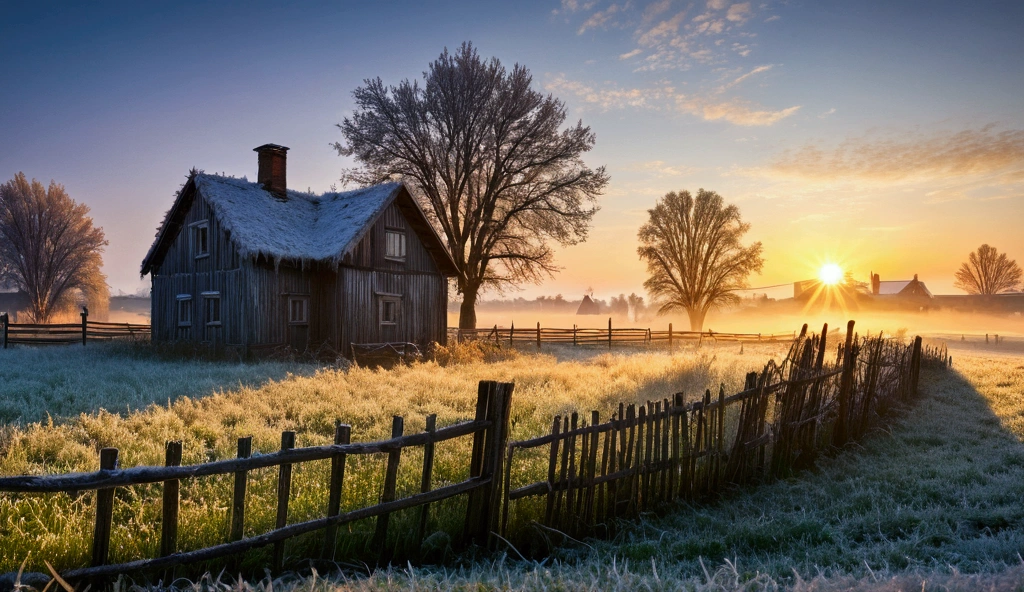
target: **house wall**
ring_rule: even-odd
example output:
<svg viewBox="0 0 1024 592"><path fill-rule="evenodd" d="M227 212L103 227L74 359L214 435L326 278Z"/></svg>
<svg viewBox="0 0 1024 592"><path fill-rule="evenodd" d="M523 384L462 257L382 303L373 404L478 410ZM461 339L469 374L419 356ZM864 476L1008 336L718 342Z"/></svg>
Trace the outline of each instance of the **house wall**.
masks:
<svg viewBox="0 0 1024 592"><path fill-rule="evenodd" d="M196 195L178 232L160 263L152 272L151 312L153 339L157 341L208 341L215 345L243 345L247 342L246 330L247 302L244 298L248 281L237 252L231 243L228 234L217 221L210 206L200 195ZM196 258L192 249L193 224L204 221L208 223L208 255ZM205 301L202 292L220 292L220 325L207 325ZM190 326L180 326L177 301L179 295L191 295L192 321Z"/></svg>

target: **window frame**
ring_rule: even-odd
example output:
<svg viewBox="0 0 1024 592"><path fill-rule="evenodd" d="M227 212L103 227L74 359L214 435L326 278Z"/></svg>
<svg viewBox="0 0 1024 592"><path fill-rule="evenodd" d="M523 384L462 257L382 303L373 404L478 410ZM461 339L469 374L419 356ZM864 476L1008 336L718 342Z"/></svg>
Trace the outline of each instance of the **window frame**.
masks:
<svg viewBox="0 0 1024 592"><path fill-rule="evenodd" d="M221 295L219 291L208 291L201 294L203 298L204 302L203 312L204 316L203 322L206 327L218 327L222 326L222 317L223 319L222 308ZM216 310L216 320L211 320L211 310ZM216 306L212 303L216 300Z"/></svg>
<svg viewBox="0 0 1024 592"><path fill-rule="evenodd" d="M310 300L309 296L303 296L298 295L294 296L288 296L287 300L288 320L288 324L294 326L309 325L309 312ZM293 316L293 307L294 303L302 303L302 317L300 320L296 320Z"/></svg>
<svg viewBox="0 0 1024 592"><path fill-rule="evenodd" d="M209 220L201 220L201 221L190 224L190 242L192 254L195 260L210 257L210 243ZM205 236L205 244L200 240L200 236ZM202 246L206 249L201 250Z"/></svg>
<svg viewBox="0 0 1024 592"><path fill-rule="evenodd" d="M178 327L191 327L193 323L193 310L192 301L193 299L191 294L178 294L176 297L176 315Z"/></svg>
<svg viewBox="0 0 1024 592"><path fill-rule="evenodd" d="M385 227L384 238L384 258L389 261L404 263L407 259L408 251L408 242L407 233L404 228L392 227ZM392 235L400 238L396 245L401 255L390 254L391 240Z"/></svg>
<svg viewBox="0 0 1024 592"><path fill-rule="evenodd" d="M402 294L377 293L378 301L378 322L380 326L392 327L397 326L402 313L401 308L402 298ZM389 320L385 314L389 305L391 304L393 315Z"/></svg>

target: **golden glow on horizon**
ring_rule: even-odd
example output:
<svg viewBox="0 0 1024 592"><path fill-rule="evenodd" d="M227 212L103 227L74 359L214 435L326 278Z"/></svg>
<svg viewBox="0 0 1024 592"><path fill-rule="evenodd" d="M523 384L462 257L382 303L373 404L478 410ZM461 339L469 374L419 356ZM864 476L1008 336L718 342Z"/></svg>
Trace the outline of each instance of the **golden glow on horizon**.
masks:
<svg viewBox="0 0 1024 592"><path fill-rule="evenodd" d="M818 276L822 283L829 286L835 285L842 281L844 277L844 273L841 267L834 263L827 263L820 268Z"/></svg>

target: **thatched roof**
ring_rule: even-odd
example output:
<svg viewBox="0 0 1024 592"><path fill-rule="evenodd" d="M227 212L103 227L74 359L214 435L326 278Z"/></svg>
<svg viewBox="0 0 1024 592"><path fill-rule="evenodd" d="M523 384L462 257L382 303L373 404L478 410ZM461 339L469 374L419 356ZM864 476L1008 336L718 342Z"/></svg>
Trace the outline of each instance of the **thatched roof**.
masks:
<svg viewBox="0 0 1024 592"><path fill-rule="evenodd" d="M197 194L206 200L221 226L229 233L231 241L243 257L264 257L272 261L323 262L337 266L387 207L396 202L441 271L447 275L455 275L455 265L443 244L412 197L401 183L386 183L346 192L330 192L319 195L289 190L284 200L265 190L262 185L237 178L193 172L176 197L175 203L167 213L154 242L142 265L141 274L149 273L161 260L180 230L187 213Z"/></svg>

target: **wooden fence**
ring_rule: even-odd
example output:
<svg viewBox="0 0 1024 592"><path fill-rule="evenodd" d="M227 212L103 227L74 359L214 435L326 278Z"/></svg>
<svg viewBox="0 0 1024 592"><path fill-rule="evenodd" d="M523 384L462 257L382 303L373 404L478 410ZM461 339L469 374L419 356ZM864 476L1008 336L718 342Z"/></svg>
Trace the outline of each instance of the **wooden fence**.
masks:
<svg viewBox="0 0 1024 592"><path fill-rule="evenodd" d="M782 477L810 465L821 450L859 439L894 402L907 400L916 392L922 353L920 336L908 347L893 339L855 337L851 320L835 361L826 362L827 324L818 338L806 336L806 325L782 364L769 363L761 373L748 374L744 391L727 397L724 390L705 392L701 400L687 403L682 393L640 406L620 404L610 421L602 422L597 410L587 419L574 414L555 417L549 435L509 444L505 466L502 535L534 522L572 536L605 534L614 517L631 516L673 499L700 500L722 491L730 485ZM547 458L547 476L530 475L529 466L536 467L538 458ZM931 359L949 363L945 350L926 350ZM540 479L530 483L513 483L512 474Z"/></svg>
<svg viewBox="0 0 1024 592"><path fill-rule="evenodd" d="M500 479L509 430L509 413L514 385L508 383L480 382L474 420L436 429L434 416L427 417L426 432L405 436L403 417L394 417L391 440L363 443L350 443L351 426L337 423L333 445L295 449L295 432L283 432L280 452L253 455L251 437L239 439L237 458L181 467L182 442L167 442L165 467L143 466L118 470L118 449L109 447L100 451L100 471L92 473L0 478L0 492L41 493L97 491L91 566L62 572L64 580L76 581L140 570L156 570L228 556L273 544L274 571L280 571L284 561L284 540L320 530L325 531L321 557L334 560L338 527L362 519L377 517L372 544L382 562L388 561L387 539L390 513L411 508L421 507L419 542L423 542L430 504L461 495L468 496L464 534L465 541L488 545L491 534L497 530L501 500ZM177 547L180 480L222 474L234 474L229 540L212 547L181 552ZM115 489L163 482L160 558L142 558L125 563L108 564ZM288 509L293 465L331 458L328 501L322 518L288 525ZM387 459L382 496L378 504L340 513L347 456L383 454ZM244 539L247 475L251 470L278 466L276 529ZM473 436L468 479L431 490L435 444L464 436ZM423 447L422 483L420 493L396 500L397 476L403 448Z"/></svg>
<svg viewBox="0 0 1024 592"><path fill-rule="evenodd" d="M88 340L138 339L149 340L151 333L151 325L89 321L87 310L83 309L81 323L52 324L10 323L8 313L0 314L0 338L3 344L3 349L7 349L8 345L22 344L35 345L87 343Z"/></svg>
<svg viewBox="0 0 1024 592"><path fill-rule="evenodd" d="M614 345L647 345L658 344L671 346L688 342L717 341L744 342L769 342L792 341L796 336L796 332L766 334L756 333L723 333L711 331L675 331L669 322L667 330L653 330L649 328L614 328L609 317L607 328L585 328L575 325L571 328L556 328L544 327L538 322L535 327L502 327L497 326L467 330L452 327L448 329L449 340L455 339L459 342L470 340L482 340L508 344L532 344L539 348L544 344L570 344L578 346L589 345L606 346L610 348Z"/></svg>
<svg viewBox="0 0 1024 592"><path fill-rule="evenodd" d="M474 419L437 429L434 415L427 418L425 432L405 436L403 418L394 417L391 440L351 444L351 427L337 422L333 445L295 448L295 432L283 432L280 451L254 456L251 437L238 440L237 458L181 467L182 443L167 442L165 465L118 469L118 449L105 447L100 453L100 471L92 473L0 478L0 492L39 494L96 490L91 566L64 571L64 579L78 581L139 570L155 570L220 558L273 544L273 570L284 566L284 541L300 535L324 530L321 557L334 560L340 525L376 516L371 546L382 564L392 559L387 546L389 515L400 510L420 507L419 527L412 541L423 544L430 504L458 496L468 497L462 542L492 546L499 535L508 538L516 529L535 522L571 535L605 534L614 517L631 516L673 499L701 500L731 485L784 476L810 464L821 450L859 439L894 402L909 400L916 391L921 360L949 362L946 350L923 348L919 337L909 347L893 339L855 337L852 320L834 361L825 362L827 325L819 338L806 336L806 325L782 364L768 363L763 372L748 374L744 391L733 395L705 393L702 400L687 403L682 394L640 406L620 404L610 421L602 423L596 410L588 423L576 414L555 417L549 435L509 444L512 383L480 382ZM234 475L229 539L212 547L190 550L177 549L180 480L216 475ZM159 557L108 564L115 489L162 482ZM292 468L299 463L331 459L327 501L322 518L288 524ZM383 455L387 459L380 503L340 513L347 455ZM248 472L278 466L276 520L274 530L244 538ZM468 479L432 490L434 447L438 442L473 436ZM421 492L399 499L395 493L403 448L423 447ZM513 477L537 478L536 482L513 483ZM544 460L521 465L530 456Z"/></svg>

